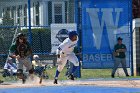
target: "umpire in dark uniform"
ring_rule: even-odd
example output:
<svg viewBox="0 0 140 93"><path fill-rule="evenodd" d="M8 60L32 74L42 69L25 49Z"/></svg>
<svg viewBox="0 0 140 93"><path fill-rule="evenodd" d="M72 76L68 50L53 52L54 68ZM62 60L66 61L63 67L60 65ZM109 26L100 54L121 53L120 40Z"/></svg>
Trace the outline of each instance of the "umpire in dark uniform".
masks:
<svg viewBox="0 0 140 93"><path fill-rule="evenodd" d="M114 54L115 60L114 67L112 71L112 75L111 73L112 78L114 78L115 73L120 63L122 64L122 67L124 71L126 76L129 76L126 68L126 58L125 51L126 53L126 48L125 44L122 43L122 40L124 40L120 37L117 38L117 43L114 47Z"/></svg>

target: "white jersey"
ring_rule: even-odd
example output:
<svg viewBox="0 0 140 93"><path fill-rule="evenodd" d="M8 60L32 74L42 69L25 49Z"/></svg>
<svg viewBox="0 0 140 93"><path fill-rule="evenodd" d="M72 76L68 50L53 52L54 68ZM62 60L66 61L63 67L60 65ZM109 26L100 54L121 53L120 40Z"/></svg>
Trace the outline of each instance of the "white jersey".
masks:
<svg viewBox="0 0 140 93"><path fill-rule="evenodd" d="M77 40L73 42L68 38L67 38L63 41L64 42L60 44L58 49L56 49L66 54L70 54L73 53L74 48L77 44L78 40L78 36L77 39Z"/></svg>
<svg viewBox="0 0 140 93"><path fill-rule="evenodd" d="M76 56L74 52L74 47L77 45L78 37L77 35L77 40L73 42L68 38L65 39L59 46L56 52L57 56L59 53L60 57L60 58L57 59L58 64L58 68L57 68L59 72L61 72L67 62L67 60L68 60L74 64L74 66L79 66L79 62L77 57Z"/></svg>

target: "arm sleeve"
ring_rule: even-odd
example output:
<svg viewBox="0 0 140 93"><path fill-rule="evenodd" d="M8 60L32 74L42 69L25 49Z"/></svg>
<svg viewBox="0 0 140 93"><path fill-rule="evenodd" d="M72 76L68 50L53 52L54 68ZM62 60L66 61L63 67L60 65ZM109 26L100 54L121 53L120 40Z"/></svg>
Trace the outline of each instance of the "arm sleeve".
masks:
<svg viewBox="0 0 140 93"><path fill-rule="evenodd" d="M12 44L9 50L9 56L13 56L11 55L15 54L16 48L16 44Z"/></svg>
<svg viewBox="0 0 140 93"><path fill-rule="evenodd" d="M68 46L68 42L64 42L66 43L63 43L59 46L62 51L66 49Z"/></svg>
<svg viewBox="0 0 140 93"><path fill-rule="evenodd" d="M67 43L61 43L57 49L56 51L56 55L60 54L60 51L62 51L67 47Z"/></svg>
<svg viewBox="0 0 140 93"><path fill-rule="evenodd" d="M9 51L10 53L14 53L16 50L16 44L15 43L11 45Z"/></svg>

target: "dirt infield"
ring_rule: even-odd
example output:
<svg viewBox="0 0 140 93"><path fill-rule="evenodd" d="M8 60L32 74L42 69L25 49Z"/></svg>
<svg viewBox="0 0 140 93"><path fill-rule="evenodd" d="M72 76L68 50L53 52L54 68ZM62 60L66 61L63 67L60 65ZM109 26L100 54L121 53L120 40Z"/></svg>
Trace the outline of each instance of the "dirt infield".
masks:
<svg viewBox="0 0 140 93"><path fill-rule="evenodd" d="M31 82L28 81L24 84L21 83L21 81L19 81L12 83L13 82L9 83L11 82L5 82L1 84L0 83L0 88L22 88L31 87L35 87L50 86L72 86L76 85L77 87L77 85L82 86L80 85L94 86L98 86L113 87L127 87L140 88L140 79L114 79L110 80L109 78L108 80L102 79L104 80L100 79L99 80L97 79L93 79L89 80L77 80L73 81L69 80L65 80L61 81L59 80L57 85L55 85L53 84L53 80L47 80L42 82L42 84L40 84L39 85L38 80L34 81L29 81Z"/></svg>

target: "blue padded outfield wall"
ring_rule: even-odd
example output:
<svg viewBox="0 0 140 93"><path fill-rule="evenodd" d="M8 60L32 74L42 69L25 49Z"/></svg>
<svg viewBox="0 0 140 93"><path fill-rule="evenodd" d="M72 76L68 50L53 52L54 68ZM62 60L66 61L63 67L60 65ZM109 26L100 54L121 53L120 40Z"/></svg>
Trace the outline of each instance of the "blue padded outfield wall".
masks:
<svg viewBox="0 0 140 93"><path fill-rule="evenodd" d="M132 35L131 37L132 29L131 31L132 25L132 19L131 14L132 16L131 0L81 0L82 10L82 44L83 60L82 67L85 68L112 68L114 64L114 61L112 53L113 51L114 46L117 42L117 37L122 37L123 39L123 43L126 44L127 50L126 54L127 58L126 59L127 63L127 67L130 67L131 59L131 54L132 46L131 48L132 42Z"/></svg>

